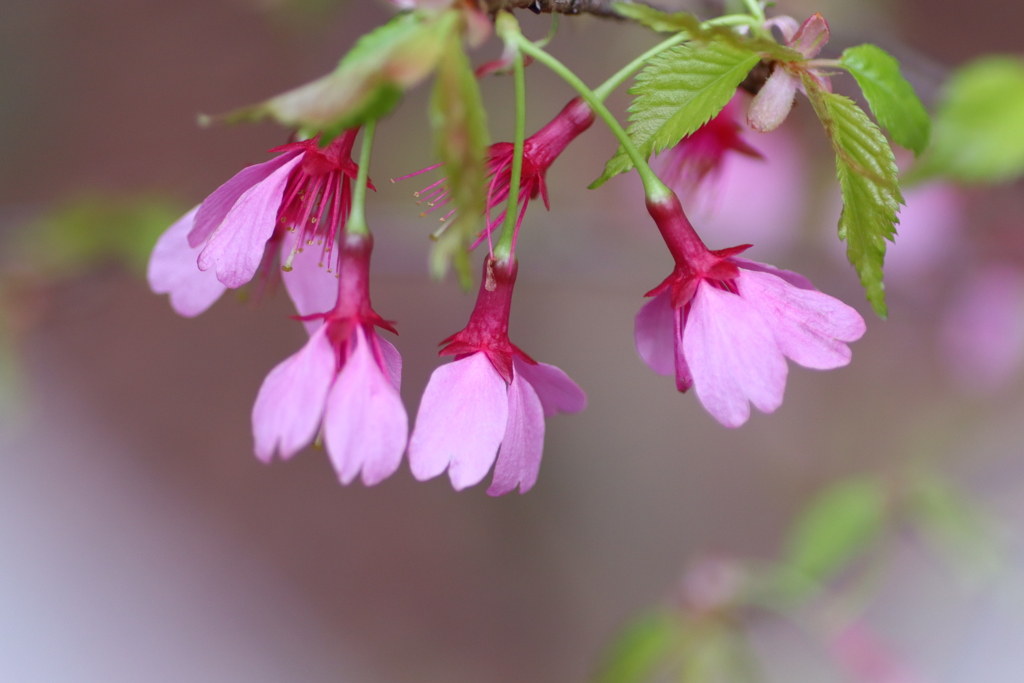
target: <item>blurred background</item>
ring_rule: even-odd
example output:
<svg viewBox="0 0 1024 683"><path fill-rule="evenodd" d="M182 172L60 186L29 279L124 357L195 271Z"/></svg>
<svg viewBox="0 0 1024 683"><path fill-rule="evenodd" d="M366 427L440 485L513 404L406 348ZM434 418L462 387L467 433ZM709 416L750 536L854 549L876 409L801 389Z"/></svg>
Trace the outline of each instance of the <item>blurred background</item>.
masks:
<svg viewBox="0 0 1024 683"><path fill-rule="evenodd" d="M173 220L288 135L272 125L200 129L196 114L225 112L325 74L359 35L388 19L392 8L369 0L0 1L0 680L16 682L394 682L634 680L605 670L612 644L638 613L668 614L675 625L714 623L742 646L760 680L796 683L1024 681L1024 615L1019 538L1024 526L1024 239L1024 192L1019 181L967 186L937 179L909 189L899 239L886 260L890 319L874 317L834 234L840 204L831 151L805 99L778 132L748 138L766 160L732 159L689 208L712 249L753 241L752 257L806 274L823 290L859 308L869 324L848 368L823 374L792 366L784 405L772 416L755 413L744 428L729 431L635 356L631 324L643 296L672 266L631 175L587 191L616 144L599 124L572 145L549 172L552 211L534 203L523 229L511 338L533 357L563 367L590 395L585 413L549 419L541 477L530 494L488 499L482 486L455 494L445 477L418 484L406 468L373 489L340 486L324 452L311 448L287 463L260 464L252 454L249 412L261 381L305 336L281 291L258 302L229 294L199 318L185 320L148 290L143 275L149 247ZM397 322L405 367L402 392L411 417L434 366L436 342L463 327L474 297L427 276L427 235L437 226L411 196L425 181L386 182L434 163L426 106L429 87L419 87L378 129L367 218L376 234L374 307ZM821 10L834 31L824 56L869 40L894 53L930 109L953 68L989 52L1019 53L1022 7L1012 2L793 0L775 8L800 20ZM657 39L643 29L589 17L565 17L549 49L594 86ZM737 606L733 578L769 574L800 550L801 538L840 539L821 574L827 585L779 607L770 600ZM535 65L528 70L528 133L546 123L573 95L555 77ZM493 141L511 139L510 78L482 82ZM830 526L826 521L878 498L884 511L864 525ZM733 681L727 665L683 674L682 680ZM658 626L635 642L672 659ZM527 35L542 37L551 19L521 13ZM482 62L501 51L492 39L476 56ZM836 90L855 94L853 80L839 76ZM629 101L622 91L609 104L621 114ZM689 5L709 17L714 4Z"/></svg>

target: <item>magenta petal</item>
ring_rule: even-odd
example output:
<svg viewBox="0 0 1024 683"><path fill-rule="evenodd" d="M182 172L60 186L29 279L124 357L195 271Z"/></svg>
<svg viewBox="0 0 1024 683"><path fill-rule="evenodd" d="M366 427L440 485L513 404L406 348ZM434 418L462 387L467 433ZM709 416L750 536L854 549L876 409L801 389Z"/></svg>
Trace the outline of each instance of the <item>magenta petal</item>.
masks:
<svg viewBox="0 0 1024 683"><path fill-rule="evenodd" d="M190 246L197 247L203 243L216 231L235 204L244 193L257 184L265 180L276 170L302 152L292 152L283 154L265 162L249 166L245 168L207 197L201 205L192 229L188 236Z"/></svg>
<svg viewBox="0 0 1024 683"><path fill-rule="evenodd" d="M478 352L467 357L439 367L433 372L422 398L409 445L410 466L415 479L424 480L437 476L447 468L454 488L460 490L481 481L494 461L506 428L508 413L507 386L484 353Z"/></svg>
<svg viewBox="0 0 1024 683"><path fill-rule="evenodd" d="M578 413L585 409L587 402L586 394L566 373L556 366L542 363L530 364L518 358L513 359L514 375L519 375L530 384L539 398L545 416L551 416L560 413Z"/></svg>
<svg viewBox="0 0 1024 683"><path fill-rule="evenodd" d="M788 46L798 51L807 59L811 59L817 56L828 41L830 36L829 25L820 13L815 13L803 23L789 42Z"/></svg>
<svg viewBox="0 0 1024 683"><path fill-rule="evenodd" d="M200 255L198 263L201 270L214 269L219 280L229 288L236 288L251 280L262 260L266 243L271 236L277 223L277 215L291 170L301 161L301 156L296 156L282 165L263 181L253 186L240 197L211 237Z"/></svg>
<svg viewBox="0 0 1024 683"><path fill-rule="evenodd" d="M217 279L214 273L199 270L197 260L200 250L189 246L187 236L197 211L197 206L168 228L158 240L151 254L147 271L147 278L152 291L158 294L170 294L171 307L179 314L186 317L193 317L205 311L219 298L226 288Z"/></svg>
<svg viewBox="0 0 1024 683"><path fill-rule="evenodd" d="M770 413L781 405L786 381L787 365L768 324L755 308L738 295L714 287L705 282L701 282L692 301L683 337L683 344L698 398L707 410L726 427L737 427L746 422L749 416L748 400L763 412Z"/></svg>
<svg viewBox="0 0 1024 683"><path fill-rule="evenodd" d="M754 98L749 107L747 119L750 126L755 130L762 132L772 131L783 123L793 105L798 83L797 79L780 67L770 76L760 91Z"/></svg>
<svg viewBox="0 0 1024 683"><path fill-rule="evenodd" d="M253 408L252 419L256 455L262 461L269 462L276 450L286 460L312 441L319 427L328 391L335 374L335 354L324 329L313 335L301 350L283 361L268 374L260 389Z"/></svg>
<svg viewBox="0 0 1024 683"><path fill-rule="evenodd" d="M671 305L670 291L665 291L653 298L642 307L636 316L634 326L634 337L636 349L642 360L655 372L661 375L670 376L675 373L674 330L674 317L676 312Z"/></svg>
<svg viewBox="0 0 1024 683"><path fill-rule="evenodd" d="M841 301L819 291L798 288L770 273L741 270L741 276L735 280L740 295L753 306L770 325L779 348L785 356L805 367L816 369L831 369L844 366L850 362L851 352L846 343L859 339L866 330L865 322L858 312Z"/></svg>
<svg viewBox="0 0 1024 683"><path fill-rule="evenodd" d="M349 484L361 470L363 482L369 486L379 483L397 470L406 447L408 432L408 418L400 396L378 366L362 328L356 327L354 349L338 376L327 399L324 420L325 443L332 462L343 484Z"/></svg>
<svg viewBox="0 0 1024 683"><path fill-rule="evenodd" d="M299 316L307 316L332 310L336 304L338 291L338 279L337 274L320 265L321 257L321 248L316 246L307 246L301 251L296 251L292 261L292 270L282 272L282 280L289 295ZM282 260L286 259L295 247L296 234L290 231L282 242ZM320 317L302 321L310 334L321 326L323 321Z"/></svg>
<svg viewBox="0 0 1024 683"><path fill-rule="evenodd" d="M777 268L769 264L765 264L740 257L731 257L727 259L741 268L748 270L767 273L774 275L799 288L804 289L817 291L817 289L809 279L802 275L793 271L785 270Z"/></svg>
<svg viewBox="0 0 1024 683"><path fill-rule="evenodd" d="M493 480L487 491L488 495L497 496L509 493L518 485L521 495L531 489L537 480L542 455L545 429L544 409L537 393L523 375L516 373L508 389L508 419L495 466Z"/></svg>
<svg viewBox="0 0 1024 683"><path fill-rule="evenodd" d="M683 311L675 309L673 318L674 362L675 377L677 390L681 392L687 392L693 385L693 377L686 359L682 342L684 335L685 320Z"/></svg>
<svg viewBox="0 0 1024 683"><path fill-rule="evenodd" d="M395 346L386 340L379 337L376 337L380 350L384 369L388 379L397 392L400 392L402 371L402 359L401 355Z"/></svg>

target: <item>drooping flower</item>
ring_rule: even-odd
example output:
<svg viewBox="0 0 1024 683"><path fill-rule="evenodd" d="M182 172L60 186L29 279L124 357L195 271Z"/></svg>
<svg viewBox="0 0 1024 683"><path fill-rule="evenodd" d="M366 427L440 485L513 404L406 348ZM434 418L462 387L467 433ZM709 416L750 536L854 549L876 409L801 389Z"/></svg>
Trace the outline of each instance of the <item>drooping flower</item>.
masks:
<svg viewBox="0 0 1024 683"><path fill-rule="evenodd" d="M466 328L445 340L441 355L455 355L455 361L435 369L424 393L409 444L409 460L413 475L421 481L435 477L447 470L454 489L460 490L479 483L494 464L494 476L488 494L494 496L510 493L518 485L521 494L532 488L538 476L544 440L545 418L558 413L574 413L585 409L586 395L563 371L554 366L536 362L511 343L508 337L508 319L517 269L515 261L496 261L488 257L476 305Z"/></svg>
<svg viewBox="0 0 1024 683"><path fill-rule="evenodd" d="M801 275L737 257L748 245L717 251L708 250L694 231L673 194L669 203L647 205L676 261L674 272L649 294L654 297L637 313L634 337L639 355L656 373L675 376L678 390L685 392L692 386L704 407L726 427L738 427L749 419L749 402L766 414L775 411L782 403L788 369L786 357L807 368L831 369L847 365L852 355L847 344L860 338L866 329L863 319L853 308L817 290Z"/></svg>
<svg viewBox="0 0 1024 683"><path fill-rule="evenodd" d="M520 207L516 227L517 232L530 202L540 196L546 208L550 209L546 179L547 169L573 140L588 129L595 120L595 114L581 98L575 98L566 105L552 121L524 141L519 200ZM488 186L485 214L487 218L485 228L472 247L478 246L504 220L505 210L492 217L491 211L507 202L510 187L514 144L506 142L492 144L487 155ZM447 178L442 178L415 194L419 201L428 205L425 215L446 207L451 199L449 189L446 184ZM440 163L394 180L402 180L441 168ZM456 212L452 208L440 220L445 221Z"/></svg>
<svg viewBox="0 0 1024 683"><path fill-rule="evenodd" d="M758 159L764 158L760 151L749 144L741 135L743 129L737 119L741 95L736 95L717 115L673 147L660 155L662 179L671 187L686 194L694 192L705 185L707 181L713 182L721 175L725 160L730 152Z"/></svg>
<svg viewBox="0 0 1024 683"><path fill-rule="evenodd" d="M748 123L754 129L763 132L774 130L785 120L792 107L797 90L803 91L802 75L806 75L813 79L826 90L831 91L831 80L827 73L809 61L818 55L829 39L830 33L828 24L820 13L816 13L799 26L791 17L776 17L768 22L769 26L773 25L779 28L788 47L803 55L803 60L788 62L777 61L773 63L773 71L752 102L748 111Z"/></svg>
<svg viewBox="0 0 1024 683"><path fill-rule="evenodd" d="M401 357L393 345L376 335L376 326L394 332L392 325L373 310L369 298L368 276L372 237L348 234L340 247L337 304L328 312L305 316L311 336L302 349L276 366L266 377L255 401L252 417L256 456L268 463L276 452L286 460L311 442L322 428L326 449L342 483L347 485L360 474L365 485L375 485L395 472L405 450L408 432L408 418L400 397ZM321 295L317 291L310 297L299 296L303 307Z"/></svg>
<svg viewBox="0 0 1024 683"><path fill-rule="evenodd" d="M270 151L281 153L271 160L245 168L167 230L161 237L150 258L149 281L155 293L170 293L172 306L180 315L195 316L207 309L226 288L236 288L250 281L261 267L267 270L279 252L285 269L289 269L297 245L319 243L322 259L330 267L333 248L348 216L351 199L351 182L358 170L350 155L357 130L352 129L321 149L315 139L286 144ZM280 249L289 230L299 235L294 248L286 254Z"/></svg>

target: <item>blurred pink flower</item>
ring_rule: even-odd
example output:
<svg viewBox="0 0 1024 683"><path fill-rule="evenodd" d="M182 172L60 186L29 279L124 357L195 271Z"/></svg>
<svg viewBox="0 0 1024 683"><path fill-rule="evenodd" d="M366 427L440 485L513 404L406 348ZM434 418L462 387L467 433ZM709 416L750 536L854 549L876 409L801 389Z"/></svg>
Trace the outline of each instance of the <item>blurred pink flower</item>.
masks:
<svg viewBox="0 0 1024 683"><path fill-rule="evenodd" d="M773 130L783 123L792 107L797 90L803 91L802 74L808 75L827 90L831 91L830 76L806 62L818 55L830 36L829 26L821 14L817 12L798 27L790 17L779 17L768 22L780 29L788 46L801 54L805 60L796 62L775 62L772 74L752 102L747 115L748 123L755 131L766 132Z"/></svg>
<svg viewBox="0 0 1024 683"><path fill-rule="evenodd" d="M534 361L509 341L507 332L512 293L517 273L516 262L496 262L488 257L475 309L466 328L446 340L441 355L456 354L455 361L434 370L423 396L409 443L409 460L413 475L420 480L431 479L446 470L456 491L479 483L494 463L493 481L487 492L493 496L507 494L518 486L521 494L526 492L536 483L542 455L546 417L562 412L573 413L585 409L586 395L560 368Z"/></svg>
<svg viewBox="0 0 1024 683"><path fill-rule="evenodd" d="M252 414L256 456L268 463L276 452L286 460L311 442L322 426L326 448L342 483L349 484L361 471L363 483L373 486L397 471L407 443L408 418L399 394L401 375L401 357L393 345L376 335L375 326L394 331L393 327L373 311L369 300L368 274L372 237L347 236L340 250L337 303L329 312L306 316L307 322L320 321L318 325L307 325L311 330L310 339L300 351L280 363L268 374L259 391ZM320 289L313 289L311 298L300 295L297 304L301 310L321 296Z"/></svg>
<svg viewBox="0 0 1024 683"><path fill-rule="evenodd" d="M852 355L846 343L859 339L866 331L864 320L853 308L817 290L801 275L737 257L747 246L709 252L686 218L675 196L665 203L647 203L677 263L673 273L649 294L655 298L640 309L635 322L635 340L639 355L656 373L675 376L678 390L686 392L693 385L701 404L726 427L738 427L749 419L749 403L769 414L781 405L788 371L786 358L813 369L831 369L847 365Z"/></svg>
<svg viewBox="0 0 1024 683"><path fill-rule="evenodd" d="M262 265L268 269L289 230L298 233L296 244L318 242L322 248L322 260L330 262L332 250L349 214L351 182L358 170L350 155L356 132L353 128L321 150L316 139L292 143L270 150L282 153L271 160L245 168L167 230L161 237L150 258L149 281L155 293L170 293L172 307L183 316L195 316L207 309L226 288L236 288L250 281ZM294 249L287 255L281 254L285 271L291 268Z"/></svg>
<svg viewBox="0 0 1024 683"><path fill-rule="evenodd" d="M856 683L923 683L924 679L908 668L864 623L856 621L848 625L831 638L829 645L829 652Z"/></svg>
<svg viewBox="0 0 1024 683"><path fill-rule="evenodd" d="M1024 274L1017 268L1005 265L990 265L980 271L972 274L959 288L949 307L942 326L940 348L946 363L954 377L967 388L978 391L993 391L1007 384L1019 373L1024 361Z"/></svg>

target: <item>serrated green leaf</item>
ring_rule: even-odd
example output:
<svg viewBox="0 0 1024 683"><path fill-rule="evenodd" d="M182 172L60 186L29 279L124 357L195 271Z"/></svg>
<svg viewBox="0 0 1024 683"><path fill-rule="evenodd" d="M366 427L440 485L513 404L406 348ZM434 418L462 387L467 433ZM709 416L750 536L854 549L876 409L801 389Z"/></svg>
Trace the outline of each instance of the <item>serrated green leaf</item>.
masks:
<svg viewBox="0 0 1024 683"><path fill-rule="evenodd" d="M1024 59L1014 56L991 56L974 61L956 71L944 88L944 95L935 115L932 136L932 145L909 175L915 181L938 175L969 183L994 183L1010 181L1024 175Z"/></svg>
<svg viewBox="0 0 1024 683"><path fill-rule="evenodd" d="M606 652L603 663L596 678L597 683L640 683L647 680L659 665L682 644L684 627L678 616L666 611L661 611L643 615L630 623L612 644Z"/></svg>
<svg viewBox="0 0 1024 683"><path fill-rule="evenodd" d="M669 13L658 10L647 5L619 2L615 2L612 6L615 12L621 16L632 20L655 31L662 32L688 32L696 27L699 31L700 21L693 15L685 12Z"/></svg>
<svg viewBox="0 0 1024 683"><path fill-rule="evenodd" d="M840 62L855 78L879 123L886 128L896 142L918 155L922 153L928 144L931 126L929 115L911 85L901 74L898 61L882 49L869 43L844 50Z"/></svg>
<svg viewBox="0 0 1024 683"><path fill-rule="evenodd" d="M653 58L638 75L636 84L629 92L637 96L629 108L630 123L627 133L645 157L675 145L684 137L692 133L714 116L731 100L737 88L760 58L756 53L716 41L703 46L677 46ZM603 175L590 186L597 187L612 177L634 167L621 145L615 156L607 163Z"/></svg>
<svg viewBox="0 0 1024 683"><path fill-rule="evenodd" d="M814 585L822 585L871 544L881 532L886 513L886 494L880 483L870 478L855 478L832 485L818 495L798 518L789 534L783 566L786 571L809 580Z"/></svg>
<svg viewBox="0 0 1024 683"><path fill-rule="evenodd" d="M869 301L880 318L887 315L883 279L883 265L887 240L893 241L899 206L904 203L898 184L898 172L892 151L881 131L851 99L824 90L814 78L804 74L803 82L814 109L825 128L837 157L837 173L842 193L843 207L839 222L839 237L846 242L848 259L857 271Z"/></svg>
<svg viewBox="0 0 1024 683"><path fill-rule="evenodd" d="M405 91L423 80L434 70L446 45L457 31L462 17L457 9L439 12L417 11L396 15L393 19L360 38L331 74L272 98L266 102L238 110L224 117L226 122L254 121L271 118L283 125L296 128L310 135L323 132L326 139L344 130L384 116L394 108Z"/></svg>
<svg viewBox="0 0 1024 683"><path fill-rule="evenodd" d="M452 36L442 53L429 111L434 134L436 153L444 165L451 197L457 212L435 245L431 261L433 274L441 278L447 270L448 264L453 262L464 285L473 280L469 269L468 246L477 233L480 218L485 208L486 186L486 166L485 157L488 146L488 134L484 108L477 80L458 36Z"/></svg>

